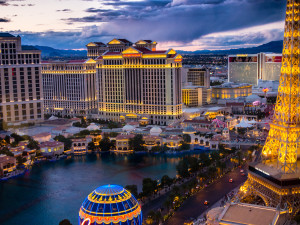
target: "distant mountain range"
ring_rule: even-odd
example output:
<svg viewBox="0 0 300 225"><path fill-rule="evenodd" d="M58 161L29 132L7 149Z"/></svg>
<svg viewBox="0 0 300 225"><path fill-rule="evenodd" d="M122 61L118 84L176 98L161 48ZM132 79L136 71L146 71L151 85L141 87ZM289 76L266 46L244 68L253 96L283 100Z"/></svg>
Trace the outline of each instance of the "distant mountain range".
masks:
<svg viewBox="0 0 300 225"><path fill-rule="evenodd" d="M207 50L201 50L190 52L192 51L176 51L182 54L212 54L210 55L219 54L227 55L236 54L256 54L262 52L282 53L283 46L283 42L282 40L280 41L273 41L256 47L246 48L233 49L227 50L211 50L213 51Z"/></svg>
<svg viewBox="0 0 300 225"><path fill-rule="evenodd" d="M283 41L273 41L256 47L246 48L235 49L225 50L212 50L214 51L208 50L186 51L177 51L178 53L185 54L207 54L211 55L218 54L228 55L233 54L254 54L262 52L282 53L283 43ZM51 58L85 58L87 54L87 50L64 50L56 49L51 47L43 46L33 46L42 51L42 56L44 59Z"/></svg>
<svg viewBox="0 0 300 225"><path fill-rule="evenodd" d="M51 47L45 46L33 46L36 48L42 51L42 58L80 58L85 58L87 55L87 51L85 50L66 50L56 49Z"/></svg>

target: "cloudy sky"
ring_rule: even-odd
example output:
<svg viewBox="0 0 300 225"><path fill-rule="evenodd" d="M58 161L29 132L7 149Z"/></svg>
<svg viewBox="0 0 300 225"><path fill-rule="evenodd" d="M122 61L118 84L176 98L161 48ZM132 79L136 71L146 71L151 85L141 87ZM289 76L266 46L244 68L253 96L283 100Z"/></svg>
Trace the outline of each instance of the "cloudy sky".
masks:
<svg viewBox="0 0 300 225"><path fill-rule="evenodd" d="M225 49L255 46L272 41L283 39L283 31L286 0L0 0L0 32L8 32L22 36L23 44L41 45L64 49L82 49L89 41L99 41L106 42L115 37L128 39L133 42L142 39L152 39L159 42L159 48L167 49L171 47L179 50Z"/></svg>

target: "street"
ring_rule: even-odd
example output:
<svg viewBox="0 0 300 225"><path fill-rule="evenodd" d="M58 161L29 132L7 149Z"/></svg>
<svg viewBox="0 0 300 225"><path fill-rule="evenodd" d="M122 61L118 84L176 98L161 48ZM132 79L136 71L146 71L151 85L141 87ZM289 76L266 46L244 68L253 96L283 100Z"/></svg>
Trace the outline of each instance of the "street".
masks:
<svg viewBox="0 0 300 225"><path fill-rule="evenodd" d="M216 182L203 189L193 196L186 200L183 204L168 221L163 224L170 225L181 225L187 220L191 218L196 218L204 212L211 206L226 195L226 194L246 181L247 177L240 174L240 169L238 168L233 171L227 174ZM210 201L208 206L203 205L205 200ZM233 183L229 183L229 179L233 179Z"/></svg>

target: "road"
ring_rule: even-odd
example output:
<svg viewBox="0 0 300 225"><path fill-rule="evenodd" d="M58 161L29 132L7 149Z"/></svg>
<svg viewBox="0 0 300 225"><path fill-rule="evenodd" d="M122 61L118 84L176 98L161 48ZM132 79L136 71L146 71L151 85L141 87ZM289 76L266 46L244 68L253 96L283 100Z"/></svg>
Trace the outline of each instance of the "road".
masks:
<svg viewBox="0 0 300 225"><path fill-rule="evenodd" d="M240 169L235 169L235 170L227 174L216 182L210 185L188 199L184 203L166 223L163 224L168 225L181 225L187 220L191 218L196 218L208 209L212 205L218 201L222 198L228 193L246 181L247 177L240 174ZM203 204L205 200L209 201L209 206L206 206ZM229 184L229 178L232 178L234 182Z"/></svg>

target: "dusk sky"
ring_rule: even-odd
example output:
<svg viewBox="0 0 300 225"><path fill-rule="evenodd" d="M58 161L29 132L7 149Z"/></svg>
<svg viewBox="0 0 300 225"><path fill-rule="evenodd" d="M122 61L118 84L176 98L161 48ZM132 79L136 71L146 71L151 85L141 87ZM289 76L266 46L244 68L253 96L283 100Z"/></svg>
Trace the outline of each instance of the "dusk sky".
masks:
<svg viewBox="0 0 300 225"><path fill-rule="evenodd" d="M225 49L257 46L271 41L283 39L283 32L286 0L0 0L0 32L9 32L15 35L21 35L23 44L48 46L61 49L83 49L88 42L95 41L107 42L115 37L128 39L133 42L142 39L149 39L156 40L159 44L158 48L163 49L173 48L180 50Z"/></svg>

